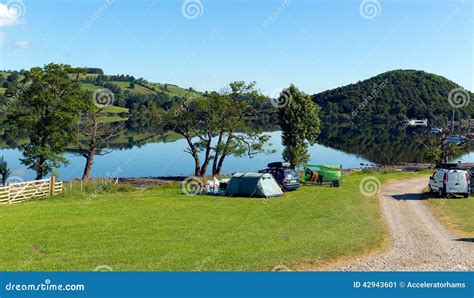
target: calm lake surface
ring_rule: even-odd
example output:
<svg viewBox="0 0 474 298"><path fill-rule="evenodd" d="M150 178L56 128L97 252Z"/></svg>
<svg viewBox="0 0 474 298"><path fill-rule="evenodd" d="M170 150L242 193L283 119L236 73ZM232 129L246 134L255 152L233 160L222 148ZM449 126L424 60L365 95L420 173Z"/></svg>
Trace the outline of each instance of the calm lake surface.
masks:
<svg viewBox="0 0 474 298"><path fill-rule="evenodd" d="M191 156L183 151L187 146L187 142L183 139L173 142L148 144L130 149L117 150L103 156L96 156L92 171L92 177L107 177L115 172L121 177L149 177L183 175L193 174L194 162ZM272 147L276 152L270 155L260 154L255 156L251 159L247 157L240 158L229 156L226 160L223 167L223 173L230 173L238 171L256 171L265 167L268 163L281 160L281 154L283 150L281 143L281 132L270 132ZM342 164L344 168L360 167L360 163L368 163L369 161L355 154L351 154L321 145L315 145L310 148L311 162L317 164ZM18 149L1 149L0 154L4 156L12 170L12 176L18 176L24 179L34 179L34 172L21 165L19 159L23 156ZM59 169L59 178L63 180L81 178L86 158L68 153L64 156L71 162Z"/></svg>
<svg viewBox="0 0 474 298"><path fill-rule="evenodd" d="M393 164L399 162L424 162L422 159L424 146L414 141L414 137L419 131L407 129L392 129L386 128L363 130L352 127L338 127L322 130L320 137L320 143L310 147L311 163L316 164L342 164L343 168L359 168L361 163ZM129 177L185 176L193 174L194 162L191 156L183 151L187 146L187 142L183 139L174 142L162 143L153 143L127 149L121 149L102 156L96 156L92 171L92 177L108 177L112 176ZM223 173L228 174L239 171L255 171L265 168L268 163L281 160L281 154L283 150L281 143L281 132L277 131L268 133L271 137L271 146L276 152L270 155L260 154L255 156L251 159L247 157L238 158L230 155L226 160L223 167ZM4 156L12 170L12 175L25 180L35 179L34 173L19 162L22 155L18 149L0 149L0 155ZM70 153L64 154L71 163L59 169L59 179L64 180L69 180L81 177L85 163L85 158ZM455 159L465 162L474 162L474 152L467 150L462 156Z"/></svg>

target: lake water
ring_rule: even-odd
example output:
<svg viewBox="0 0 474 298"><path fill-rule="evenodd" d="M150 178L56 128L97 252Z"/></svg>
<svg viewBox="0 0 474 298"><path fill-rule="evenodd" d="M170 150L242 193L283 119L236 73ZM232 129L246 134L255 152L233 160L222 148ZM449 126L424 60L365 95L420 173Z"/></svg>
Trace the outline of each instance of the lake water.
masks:
<svg viewBox="0 0 474 298"><path fill-rule="evenodd" d="M425 147L422 143L419 129L392 128L386 127L357 128L352 126L341 126L323 128L319 140L320 144L310 147L311 163L316 164L340 164L345 168L358 168L362 164L373 163L389 165L401 162L423 162L423 151ZM194 162L191 156L184 151L188 144L182 139L174 142L146 144L140 147L117 150L103 156L96 156L92 171L92 177L108 177L112 176L129 177L185 176L193 174ZM243 172L254 171L265 168L268 163L281 160L283 148L281 144L281 135L279 131L267 133L271 136L271 147L276 152L270 155L258 154L251 159L247 157L238 158L230 155L226 160L223 167L223 173L228 174L239 171ZM12 176L16 176L20 179L29 180L35 177L34 172L20 164L21 152L16 149L0 149L0 155L4 156L12 170ZM67 152L66 156L70 163L59 169L59 179L64 180L69 180L81 177L85 163L85 158ZM474 152L470 152L470 148L466 148L463 155L454 160L465 162L474 162Z"/></svg>
<svg viewBox="0 0 474 298"><path fill-rule="evenodd" d="M190 155L183 150L187 147L187 142L183 139L174 142L166 143L155 143L129 149L117 150L109 154L96 157L92 172L92 177L107 177L115 172L121 177L149 177L181 175L185 176L193 173L194 161ZM270 132L272 147L276 152L270 155L258 154L251 159L247 157L240 158L229 156L226 160L223 167L223 173L230 173L238 171L256 171L265 167L269 162L280 161L283 148L281 144L281 132ZM320 145L310 147L311 162L317 164L342 164L344 168L351 168L360 167L360 163L368 163L369 161L360 156ZM1 149L0 154L4 156L12 170L12 176L17 176L23 179L33 179L35 176L33 171L27 169L19 160L22 156L21 152L16 149ZM69 180L81 177L85 163L85 158L69 153L65 155L70 162L68 166L64 166L59 169L59 179L64 180Z"/></svg>

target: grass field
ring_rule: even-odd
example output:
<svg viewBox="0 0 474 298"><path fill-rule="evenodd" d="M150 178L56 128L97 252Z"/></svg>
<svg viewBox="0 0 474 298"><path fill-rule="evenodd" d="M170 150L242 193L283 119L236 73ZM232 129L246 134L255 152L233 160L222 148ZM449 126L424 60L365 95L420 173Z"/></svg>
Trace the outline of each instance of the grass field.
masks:
<svg viewBox="0 0 474 298"><path fill-rule="evenodd" d="M0 270L71 270L90 271L101 265L107 265L117 271L140 270L234 271L243 270L270 270L277 265L293 266L310 264L319 265L342 256L353 256L381 246L386 235L379 212L376 198L363 196L359 190L359 183L365 175L374 175L382 182L388 179L413 177L418 174L393 173L389 174L359 174L348 175L340 188L332 188L325 186L307 186L279 198L268 199L215 197L211 196L184 196L177 185L122 192L102 193L98 191L93 195L73 191L54 198L16 205L0 207L0 238L2 242L0 253Z"/></svg>
<svg viewBox="0 0 474 298"><path fill-rule="evenodd" d="M443 224L447 226L459 236L464 237L474 237L474 198L472 196L468 199L461 198L449 199L431 198L427 200L428 205Z"/></svg>
<svg viewBox="0 0 474 298"><path fill-rule="evenodd" d="M118 114L123 113L129 113L129 109L127 108L120 107L116 106L108 106L104 108L104 112L109 113L114 113Z"/></svg>

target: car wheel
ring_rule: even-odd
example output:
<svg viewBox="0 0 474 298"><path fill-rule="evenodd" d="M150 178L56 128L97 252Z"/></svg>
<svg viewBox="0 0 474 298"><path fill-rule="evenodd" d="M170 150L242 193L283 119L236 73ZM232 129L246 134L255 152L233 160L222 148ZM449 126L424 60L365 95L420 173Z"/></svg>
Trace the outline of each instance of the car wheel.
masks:
<svg viewBox="0 0 474 298"><path fill-rule="evenodd" d="M333 181L333 187L337 187L336 188L340 186L338 181Z"/></svg>
<svg viewBox="0 0 474 298"><path fill-rule="evenodd" d="M462 195L464 196L464 198L468 198L469 196L468 192L467 194Z"/></svg>
<svg viewBox="0 0 474 298"><path fill-rule="evenodd" d="M450 193L447 193L446 196L446 198L450 199L454 197L454 195Z"/></svg>

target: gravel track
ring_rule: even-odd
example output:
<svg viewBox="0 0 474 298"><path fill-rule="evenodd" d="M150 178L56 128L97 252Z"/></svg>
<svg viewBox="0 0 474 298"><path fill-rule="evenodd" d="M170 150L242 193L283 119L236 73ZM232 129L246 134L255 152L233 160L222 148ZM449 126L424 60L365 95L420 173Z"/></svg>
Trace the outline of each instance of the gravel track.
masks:
<svg viewBox="0 0 474 298"><path fill-rule="evenodd" d="M422 201L423 197L420 193L427 184L427 178L418 178L414 179L398 181L384 186L379 196L381 210L392 238L392 246L380 254L354 260L332 269L339 271L474 271L474 239L460 239L447 230L431 213Z"/></svg>

